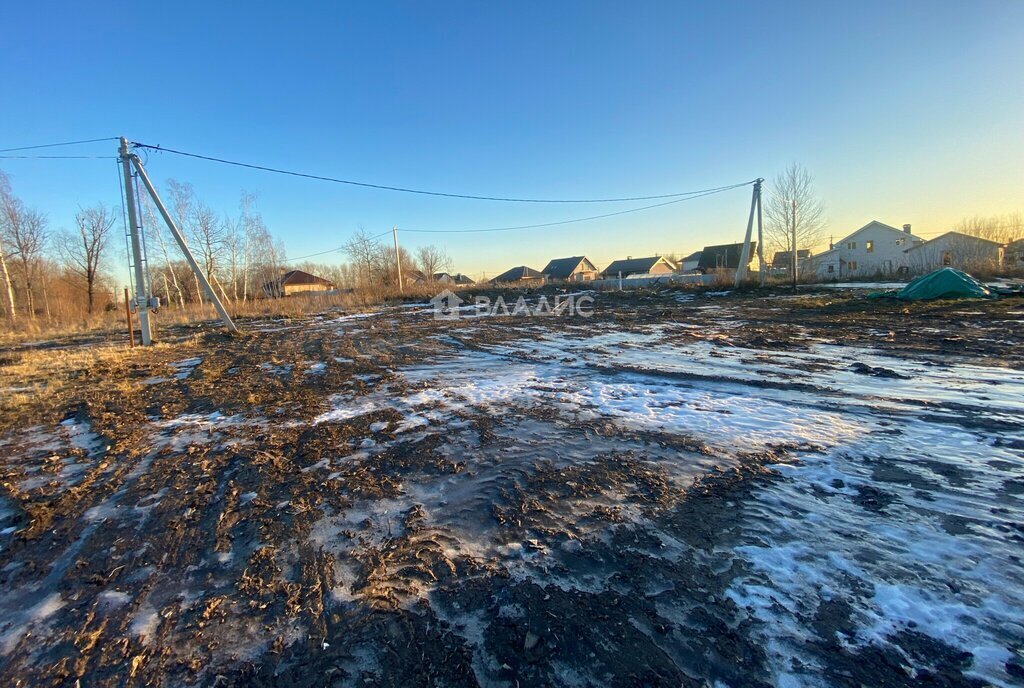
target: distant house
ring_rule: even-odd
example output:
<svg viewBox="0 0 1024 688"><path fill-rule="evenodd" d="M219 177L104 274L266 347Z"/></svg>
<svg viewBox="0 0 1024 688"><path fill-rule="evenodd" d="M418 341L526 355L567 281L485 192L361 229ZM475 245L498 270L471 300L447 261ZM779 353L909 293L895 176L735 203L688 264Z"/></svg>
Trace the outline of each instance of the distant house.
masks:
<svg viewBox="0 0 1024 688"><path fill-rule="evenodd" d="M403 283L408 285L419 284L424 284L428 282L427 276L421 271L417 269L403 269L401 274Z"/></svg>
<svg viewBox="0 0 1024 688"><path fill-rule="evenodd" d="M492 284L544 284L544 275L540 272L526 266L519 266L506 271L491 280Z"/></svg>
<svg viewBox="0 0 1024 688"><path fill-rule="evenodd" d="M924 242L920 238L913 235L910 224L905 224L901 230L878 221L872 221L831 246L830 250L808 257L797 267L801 275L811 274L822 280L883 276L892 276L907 270L907 250Z"/></svg>
<svg viewBox="0 0 1024 688"><path fill-rule="evenodd" d="M906 250L906 264L912 272L918 273L931 271L943 267L951 267L969 272L975 270L998 267L1002 259L1003 246L998 242L951 231L930 240L914 246Z"/></svg>
<svg viewBox="0 0 1024 688"><path fill-rule="evenodd" d="M705 273L715 270L736 270L739 266L743 247L743 243L709 246L705 247L701 253L697 268L700 272ZM757 241L752 241L750 245L750 253L748 257L748 265L756 257Z"/></svg>
<svg viewBox="0 0 1024 688"><path fill-rule="evenodd" d="M1004 266L1011 268L1024 269L1024 239L1019 239L1009 243L1005 248L1004 255Z"/></svg>
<svg viewBox="0 0 1024 688"><path fill-rule="evenodd" d="M697 271L702 253L702 251L695 251L681 260L679 269L684 273L692 273Z"/></svg>
<svg viewBox="0 0 1024 688"><path fill-rule="evenodd" d="M551 260L542 272L546 278L554 280L583 281L596 279L599 272L592 262L584 256L578 256Z"/></svg>
<svg viewBox="0 0 1024 688"><path fill-rule="evenodd" d="M455 284L460 285L470 285L475 284L475 281L468 276L459 272L454 275L450 275Z"/></svg>
<svg viewBox="0 0 1024 688"><path fill-rule="evenodd" d="M263 286L263 291L267 297L279 297L305 293L319 293L334 290L336 286L328 280L301 270L292 270L283 274L280 278L266 282Z"/></svg>
<svg viewBox="0 0 1024 688"><path fill-rule="evenodd" d="M628 277L642 275L655 275L668 274L674 272L676 268L672 262L661 256L651 256L653 257L635 258L629 257L624 260L617 260L611 263L603 272L604 278Z"/></svg>
<svg viewBox="0 0 1024 688"><path fill-rule="evenodd" d="M774 253L770 268L774 272L787 272L790 270L792 253L791 251L778 251ZM804 261L812 255L809 249L797 249L797 261L802 265Z"/></svg>

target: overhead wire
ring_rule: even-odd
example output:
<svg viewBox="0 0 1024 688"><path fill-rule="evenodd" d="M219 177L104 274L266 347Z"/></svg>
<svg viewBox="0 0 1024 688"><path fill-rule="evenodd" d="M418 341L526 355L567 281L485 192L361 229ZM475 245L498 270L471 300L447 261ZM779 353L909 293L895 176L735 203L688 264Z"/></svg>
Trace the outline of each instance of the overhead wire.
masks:
<svg viewBox="0 0 1024 688"><path fill-rule="evenodd" d="M119 137L104 137L100 138L72 141L53 143L14 147L0 149L0 153L49 148L84 144L109 141L114 140L119 140Z"/></svg>
<svg viewBox="0 0 1024 688"><path fill-rule="evenodd" d="M346 244L338 247L319 252L287 259L281 262L290 263L327 254L339 252L345 250ZM389 229L389 231L367 238L368 242L392 233Z"/></svg>
<svg viewBox="0 0 1024 688"><path fill-rule="evenodd" d="M133 147L162 152L239 167L328 182L375 189L439 197L502 202L529 203L546 203L557 204L623 202L654 200L702 194L710 189L641 196L577 199L548 199L492 196L435 191L357 181L307 173L237 161L147 144L134 142Z"/></svg>
<svg viewBox="0 0 1024 688"><path fill-rule="evenodd" d="M398 227L396 231L411 233L467 233L500 232L556 226L593 220L609 217L623 215L666 206L750 185L754 181L750 181L708 190L698 195L630 209L597 215L545 223L507 227L451 230L410 229ZM344 250L345 246L341 246L336 248L288 259L283 262L292 262L337 252ZM391 230L368 238L371 240L391 234Z"/></svg>
<svg viewBox="0 0 1024 688"><path fill-rule="evenodd" d="M675 204L749 185L754 181L750 181L737 184L711 189L697 195L680 198L664 202L615 212L551 222L516 226L488 228L449 230L439 229L435 230L398 227L399 231L414 233L471 233L500 232L539 228L563 225L600 219L634 213Z"/></svg>
<svg viewBox="0 0 1024 688"><path fill-rule="evenodd" d="M73 155L66 156L56 155L0 155L0 159L44 159L48 160L63 159L93 159L116 160L116 156L95 156Z"/></svg>

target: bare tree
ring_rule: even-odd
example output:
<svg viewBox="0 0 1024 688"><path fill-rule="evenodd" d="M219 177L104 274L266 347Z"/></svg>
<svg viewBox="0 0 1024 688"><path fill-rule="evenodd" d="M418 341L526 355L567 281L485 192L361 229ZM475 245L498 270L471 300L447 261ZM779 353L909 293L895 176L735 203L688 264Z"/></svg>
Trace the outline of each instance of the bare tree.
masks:
<svg viewBox="0 0 1024 688"><path fill-rule="evenodd" d="M435 274L450 270L451 266L451 260L444 250L432 245L420 247L417 251L416 255L419 265L427 280L433 282Z"/></svg>
<svg viewBox="0 0 1024 688"><path fill-rule="evenodd" d="M225 232L224 226L213 209L202 202L196 202L193 208L193 220L191 224L193 244L198 250L201 264L206 278L212 285L217 279L216 272L224 246Z"/></svg>
<svg viewBox="0 0 1024 688"><path fill-rule="evenodd" d="M361 226L344 246L343 250L349 257L357 271L358 279L368 284L372 284L372 277L378 264L378 258L383 248L381 244L369 236Z"/></svg>
<svg viewBox="0 0 1024 688"><path fill-rule="evenodd" d="M156 239L164 260L164 265L160 272L160 276L164 286L164 291L167 302L170 303L171 295L166 275L170 273L171 281L180 306L184 309L185 303L184 294L177 277L177 271L168 251L166 241L164 236L163 221L157 218L155 207L147 194L142 194L144 225L148 234Z"/></svg>
<svg viewBox="0 0 1024 688"><path fill-rule="evenodd" d="M4 220L3 224L4 240L20 269L26 309L30 316L34 318L35 310L34 283L39 263L42 258L49 237L46 217L35 209L28 208L18 199L8 195L4 200Z"/></svg>
<svg viewBox="0 0 1024 688"><path fill-rule="evenodd" d="M114 225L115 217L112 211L100 202L95 207L82 209L75 216L77 231L73 233L66 233L61 236L58 247L68 267L84 279L87 298L87 313L91 315L94 311L95 292L109 232Z"/></svg>
<svg viewBox="0 0 1024 688"><path fill-rule="evenodd" d="M16 319L16 312L13 286L5 257L3 237L7 234L7 226L10 214L9 209L16 200L12 194L8 177L0 170L0 270L2 274L7 302L8 317L13 323Z"/></svg>
<svg viewBox="0 0 1024 688"><path fill-rule="evenodd" d="M801 165L794 163L774 179L763 199L766 243L775 249L790 252L797 250L814 248L822 243L827 223L824 205L815 193L812 174ZM796 247L793 246L794 203L796 220Z"/></svg>
<svg viewBox="0 0 1024 688"><path fill-rule="evenodd" d="M191 184L179 182L170 178L168 185L174 219L183 237L194 236L194 218L195 196L194 189ZM204 301L202 291L197 274L193 275L194 279L197 300L201 305Z"/></svg>
<svg viewBox="0 0 1024 688"><path fill-rule="evenodd" d="M953 230L965 234L1005 244L1009 243L1024 236L1024 213L1018 212L1001 215L983 216L979 215L969 218L965 218L954 225Z"/></svg>

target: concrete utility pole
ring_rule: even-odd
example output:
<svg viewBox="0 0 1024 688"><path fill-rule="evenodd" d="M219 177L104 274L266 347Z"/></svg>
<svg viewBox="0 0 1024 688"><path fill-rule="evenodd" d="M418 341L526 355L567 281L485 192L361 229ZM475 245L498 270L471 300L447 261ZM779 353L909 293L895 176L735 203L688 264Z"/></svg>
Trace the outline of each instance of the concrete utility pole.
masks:
<svg viewBox="0 0 1024 688"><path fill-rule="evenodd" d="M146 278L145 260L143 252L138 220L131 165L133 154L129 152L128 143L126 137L121 137L119 151L124 180L130 239L134 261L135 293L134 305L138 314L142 344L148 346L152 344L152 334L149 317L150 299L148 284Z"/></svg>
<svg viewBox="0 0 1024 688"><path fill-rule="evenodd" d="M399 248L397 236L397 227L393 225L393 233L395 256L397 271L397 276L400 293L404 293L402 274L401 268Z"/></svg>
<svg viewBox="0 0 1024 688"><path fill-rule="evenodd" d="M759 209L760 189L761 179L759 178L754 184L752 195L750 211L743 244L736 272L734 285L737 289L746 278L748 273L748 266L751 256L750 246L752 235L752 231L755 213ZM758 249L761 250L760 237L761 228L759 223L759 238ZM758 255L763 257L762 252Z"/></svg>
<svg viewBox="0 0 1024 688"><path fill-rule="evenodd" d="M798 273L797 246L797 204L795 199L791 200L792 216L792 246L791 263L792 285L794 291L797 287Z"/></svg>
<svg viewBox="0 0 1024 688"><path fill-rule="evenodd" d="M764 245L763 234L762 211L762 202L761 185L764 179L760 178L755 183L755 190L757 198L757 217L758 239L757 243L759 266L759 280L760 286L764 287L766 280L767 272L765 268L764 253L763 249Z"/></svg>
<svg viewBox="0 0 1024 688"><path fill-rule="evenodd" d="M201 287L215 307L226 328L234 333L238 331L228 313L201 269L187 245L186 241L174 222L154 187L137 155L127 153L127 141L122 137L123 160L126 170L130 170L128 162L134 167L187 261ZM145 335L148 331L148 327L143 327L144 337L143 343L147 345L152 342L145 339ZM144 312L143 309L139 307L140 323ZM138 275L139 265L136 260L136 270ZM130 175L126 173L126 179L130 179ZM129 202L129 210L133 207Z"/></svg>

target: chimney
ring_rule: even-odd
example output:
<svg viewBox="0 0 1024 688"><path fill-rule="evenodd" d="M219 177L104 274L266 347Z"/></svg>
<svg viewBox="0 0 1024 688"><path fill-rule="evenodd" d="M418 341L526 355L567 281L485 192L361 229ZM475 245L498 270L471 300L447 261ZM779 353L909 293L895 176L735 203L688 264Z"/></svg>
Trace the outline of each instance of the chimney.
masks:
<svg viewBox="0 0 1024 688"><path fill-rule="evenodd" d="M630 255L631 256L627 256L627 260L632 260L632 256Z"/></svg>
<svg viewBox="0 0 1024 688"><path fill-rule="evenodd" d="M911 224L908 223L903 225L903 231L908 234L911 234Z"/></svg>

